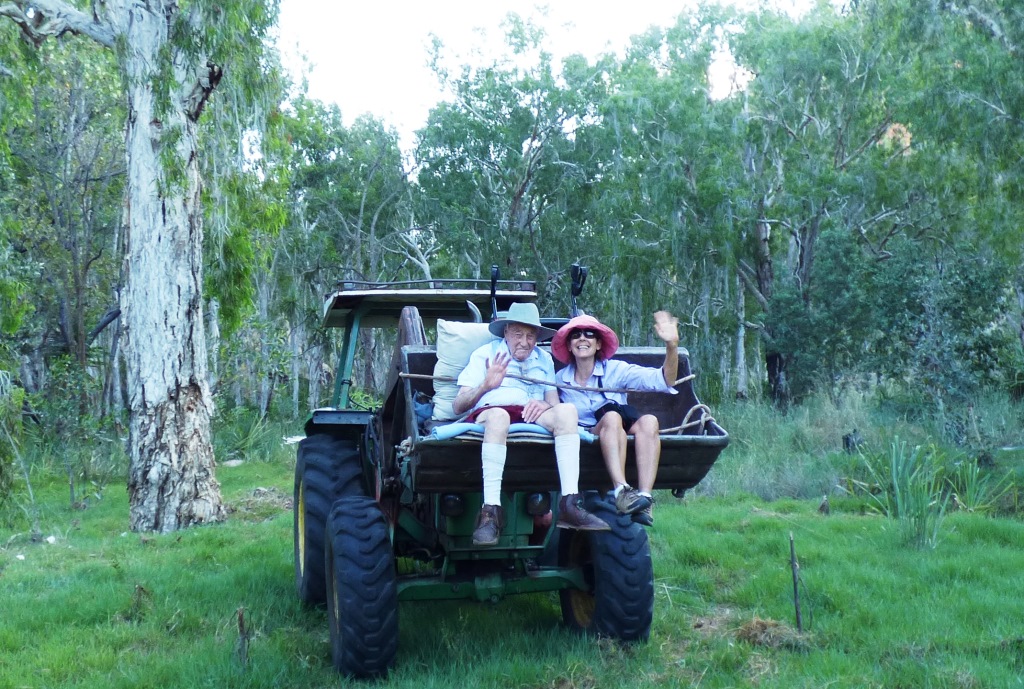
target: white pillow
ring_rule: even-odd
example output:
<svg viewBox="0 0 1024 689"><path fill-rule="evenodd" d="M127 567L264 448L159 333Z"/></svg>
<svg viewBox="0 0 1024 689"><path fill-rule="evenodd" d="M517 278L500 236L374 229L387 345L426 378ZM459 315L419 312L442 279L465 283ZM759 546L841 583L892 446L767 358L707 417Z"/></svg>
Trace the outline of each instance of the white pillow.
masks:
<svg viewBox="0 0 1024 689"><path fill-rule="evenodd" d="M433 398L434 408L432 419L439 421L449 421L458 418L451 405L458 393L458 384L454 381L438 381L436 377L447 377L456 379L468 363L472 352L479 347L497 338L489 332L488 323L470 323L438 319L437 324L437 360L433 374L435 378L433 382L435 393Z"/></svg>

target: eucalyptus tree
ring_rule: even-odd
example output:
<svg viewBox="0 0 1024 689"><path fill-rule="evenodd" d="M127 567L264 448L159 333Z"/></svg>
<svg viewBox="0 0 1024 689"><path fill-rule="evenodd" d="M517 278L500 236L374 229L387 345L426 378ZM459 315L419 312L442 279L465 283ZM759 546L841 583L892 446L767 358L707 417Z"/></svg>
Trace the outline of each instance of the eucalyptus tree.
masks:
<svg viewBox="0 0 1024 689"><path fill-rule="evenodd" d="M709 71L731 17L727 12L706 10L680 16L674 25L665 29L653 27L632 41L624 57L608 73L608 96L599 104L600 123L588 129L586 142L594 146L601 163L588 209L586 230L592 237L586 253L599 261L608 280L598 284L604 314L632 341L641 342L648 336L650 312L666 307L681 317L684 341L710 380L732 387L730 352L740 348L737 370L745 373L745 336L738 333L735 288L731 189L736 183L728 168L744 131L736 125L738 106L734 99L713 99ZM738 376L736 391L745 396L744 377Z"/></svg>
<svg viewBox="0 0 1024 689"><path fill-rule="evenodd" d="M911 101L923 123L938 141L957 141L957 150L948 166L958 163L957 197L963 200L967 240L988 246L1011 266L1011 278L1016 295L1017 332L1022 348L1017 357L1018 369L1024 372L1024 113L1024 21L1019 4L1005 0L973 0L969 2L932 2L922 7L913 3L865 3L865 11L869 11L878 24L894 22L903 29L892 40L920 42L919 69L933 74L934 85Z"/></svg>
<svg viewBox="0 0 1024 689"><path fill-rule="evenodd" d="M934 382L929 393L970 391L970 379L985 380L993 369L975 352L989 349L996 334L1015 336L1021 346L1002 352L995 367L1011 378L1024 370L1024 129L1024 55L1024 24L1017 4L1000 0L973 0L969 2L860 2L858 10L890 51L914 56L900 76L903 87L890 89L893 99L898 97L912 127L914 157L927 161L927 180L932 192L931 201L943 211L947 240L929 252L944 289L928 300L953 310L953 318L941 326L947 337L929 339L963 355L970 375L955 379L944 377L950 367L937 365L928 375ZM952 289L967 283L982 291L988 315L984 322L967 316L976 300ZM987 266L1001 266L1003 279L989 283ZM936 322L931 313L924 323Z"/></svg>
<svg viewBox="0 0 1024 689"><path fill-rule="evenodd" d="M154 2L143 4L115 0L93 5L89 13L61 0L9 0L0 6L0 14L15 22L27 39L39 45L48 38L77 34L115 51L127 98L126 137L128 241L126 286L121 301L126 347L130 409L129 470L130 524L133 530L167 531L224 518L224 509L214 469L210 430L212 402L208 385L202 297L202 249L203 233L197 141L199 119L230 64L242 65L238 78L260 57L265 34L276 18L276 4L260 2L196 3Z"/></svg>
<svg viewBox="0 0 1024 689"><path fill-rule="evenodd" d="M302 97L294 100L282 121L283 135L289 142L290 215L283 241L279 243L273 280L283 301L281 316L287 320L292 353L293 399L297 407L299 377L309 380L309 404L318 405L331 343L320 326L323 299L339 280L379 281L431 276L431 258L436 249L431 230L420 225L413 215L411 198L416 189L409 182L396 132L371 116L362 115L346 126L339 108ZM357 363L363 374L363 387L372 390L377 386L372 354ZM366 330L360 351L369 353L375 351L375 333Z"/></svg>
<svg viewBox="0 0 1024 689"><path fill-rule="evenodd" d="M943 234L949 215L927 183L931 156L915 148L899 95L891 92L905 85L898 77L907 68L911 54L888 52L886 40L871 31L863 16L857 13L838 14L826 5L797 21L767 12L752 17L730 43L739 62L754 74L746 94L747 142L743 150L745 247L738 265L746 288L769 314L765 327L767 372L773 400L784 405L789 400L793 375L799 382L797 393L808 390L817 371L792 371L789 366L802 358L803 366L823 361L823 355L854 357L854 338L830 342L824 351L805 350L794 360L800 338L779 339L778 331L795 332L793 323L780 322L794 313L792 304L806 311L817 308L812 287L820 243L829 238L854 239L838 243L847 252L860 251L878 261L890 256L894 236L931 237ZM792 306L773 309L777 296ZM832 369L844 362L831 361Z"/></svg>
<svg viewBox="0 0 1024 689"><path fill-rule="evenodd" d="M3 133L11 154L17 201L5 215L12 237L35 270L33 298L36 317L25 323L21 348L31 362L40 362L63 354L73 358L80 381L87 364L105 370L110 363L92 355L91 347L100 333L119 316L116 299L122 255L120 239L124 179L123 112L119 96L120 84L112 55L87 43L73 47L65 44L41 46L36 55L18 65L17 87L24 95L19 108L9 100L3 117ZM100 401L89 396L84 386L76 386L80 416ZM22 376L32 392L40 392L41 383L26 368ZM59 395L66 398L68 390L60 389Z"/></svg>
<svg viewBox="0 0 1024 689"><path fill-rule="evenodd" d="M507 52L496 58L484 58L477 66L463 65L455 75L444 67L442 44L434 41L433 70L452 97L431 110L426 127L418 133L417 179L424 196L419 217L434 228L449 260L465 263L477 275L490 264L497 264L505 276L529 275L540 277L543 291L553 288L577 255L584 238L579 233L585 222L580 213L595 163L580 153L577 137L594 115L594 104L603 89L604 68L575 55L556 65L551 54L543 49L544 32L510 14L505 25Z"/></svg>

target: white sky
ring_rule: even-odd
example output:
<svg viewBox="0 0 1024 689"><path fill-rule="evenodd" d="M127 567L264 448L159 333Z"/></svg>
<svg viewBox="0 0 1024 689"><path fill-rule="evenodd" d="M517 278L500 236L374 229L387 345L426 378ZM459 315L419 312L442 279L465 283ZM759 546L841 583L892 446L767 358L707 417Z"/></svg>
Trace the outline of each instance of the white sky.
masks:
<svg viewBox="0 0 1024 689"><path fill-rule="evenodd" d="M501 41L500 23L510 11L533 19L545 28L548 36L547 47L555 56L580 53L592 59L605 50L623 51L631 37L654 25L669 27L686 7L696 6L696 0L548 0L546 19L540 17L532 1L484 0L280 0L279 46L285 66L298 76L303 54L311 64L308 72L310 98L339 104L346 125L367 111L398 129L406 146L410 145L413 132L424 125L429 111L442 94L427 64L429 36L432 32L442 40L448 52L466 56L483 41L477 29L485 29L491 42ZM811 0L777 0L776 5L793 11L794 6L805 8ZM727 0L739 5L753 5L749 0Z"/></svg>

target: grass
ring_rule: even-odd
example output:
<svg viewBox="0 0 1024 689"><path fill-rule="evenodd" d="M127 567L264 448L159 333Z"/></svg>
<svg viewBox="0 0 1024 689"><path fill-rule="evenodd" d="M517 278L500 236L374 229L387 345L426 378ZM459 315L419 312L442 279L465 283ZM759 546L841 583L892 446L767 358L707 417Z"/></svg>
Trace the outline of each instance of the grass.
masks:
<svg viewBox="0 0 1024 689"><path fill-rule="evenodd" d="M556 595L513 596L493 605L464 602L401 603L399 663L383 687L521 687L529 689L591 689L610 687L861 687L966 689L1024 687L1024 597L1024 523L1006 510L948 510L935 548L909 548L898 522L879 515L865 496L841 496L835 482L858 467L859 458L840 452L841 431L859 428L870 448L885 453L887 435L869 411L831 410L824 406L783 417L762 409L724 409L717 412L734 441L708 479L712 485L679 501L661 494L650 536L656 579L655 617L649 644L630 646L575 636L562 628ZM28 509L23 478L12 503L0 513L0 687L334 687L347 684L332 671L325 612L301 607L294 592L290 500L293 465L291 449L279 449L237 466L221 466L217 474L231 514L226 523L164 535L129 533L127 495L115 479L88 501L72 507L62 466L32 465L35 510ZM790 475L793 496L765 500L752 489L757 475L767 482ZM789 551L791 533L799 562L803 631L796 630ZM1006 450L996 462L1013 476L1024 461L1024 453ZM822 492L833 496L831 515L817 511ZM913 427L894 424L893 430L917 445ZM39 521L39 539L33 540L29 512Z"/></svg>
<svg viewBox="0 0 1024 689"><path fill-rule="evenodd" d="M651 642L630 647L574 636L560 626L557 598L547 595L511 597L494 606L451 602L402 604L399 660L387 686L430 687L494 686L573 688L655 686L750 687L1022 687L1024 640L1018 623L1024 618L1024 526L1017 520L956 511L947 517L947 534L934 550L908 550L890 520L854 511L819 515L814 501L786 500L767 503L753 497L672 499L666 495L659 502L656 527L650 532L656 572L656 610ZM163 536L127 533L127 496L114 490L84 511L68 508L61 480L38 481L44 539L34 544L24 529L5 537L0 556L0 687L327 687L342 683L331 668L325 614L300 607L293 590L290 497L291 467L283 463L249 463L220 471L224 497L233 510L227 523ZM795 631L788 539L793 533L800 566L804 633ZM243 609L247 628L247 664L240 660L238 610Z"/></svg>

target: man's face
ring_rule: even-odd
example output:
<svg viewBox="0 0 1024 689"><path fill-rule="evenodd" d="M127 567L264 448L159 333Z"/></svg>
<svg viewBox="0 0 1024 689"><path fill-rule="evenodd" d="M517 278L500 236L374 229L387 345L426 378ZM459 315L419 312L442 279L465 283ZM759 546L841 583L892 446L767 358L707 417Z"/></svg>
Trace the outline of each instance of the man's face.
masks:
<svg viewBox="0 0 1024 689"><path fill-rule="evenodd" d="M537 329L531 326L515 323L506 326L505 333L505 340L513 358L518 361L524 361L530 354L536 345L537 339Z"/></svg>

